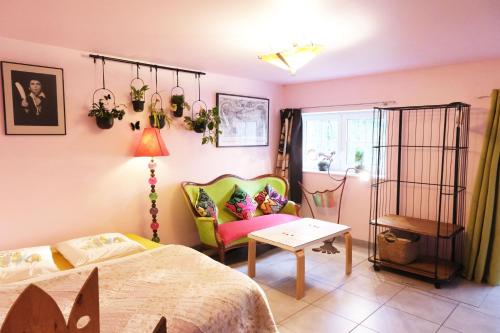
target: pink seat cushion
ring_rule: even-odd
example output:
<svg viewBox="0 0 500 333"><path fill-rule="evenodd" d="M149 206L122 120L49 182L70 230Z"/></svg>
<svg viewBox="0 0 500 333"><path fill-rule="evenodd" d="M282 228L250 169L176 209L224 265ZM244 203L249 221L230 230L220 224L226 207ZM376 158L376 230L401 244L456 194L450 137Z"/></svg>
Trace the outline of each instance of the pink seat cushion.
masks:
<svg viewBox="0 0 500 333"><path fill-rule="evenodd" d="M287 214L272 214L268 215L264 215L252 218L248 220L242 220L221 224L217 227L224 244L227 245L241 238L246 237L250 233L254 231L297 220L299 217Z"/></svg>

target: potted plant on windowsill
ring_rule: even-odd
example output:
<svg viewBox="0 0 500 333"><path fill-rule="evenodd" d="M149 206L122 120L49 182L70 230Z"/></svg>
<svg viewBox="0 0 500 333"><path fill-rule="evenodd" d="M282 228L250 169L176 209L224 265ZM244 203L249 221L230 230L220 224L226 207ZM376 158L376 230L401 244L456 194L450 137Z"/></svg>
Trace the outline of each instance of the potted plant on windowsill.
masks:
<svg viewBox="0 0 500 333"><path fill-rule="evenodd" d="M188 129L196 132L197 133L202 133L202 144L210 143L214 144L216 139L216 135L223 133L219 129L220 122L220 118L217 107L214 107L211 109L200 108L196 116L192 117L184 117L184 121Z"/></svg>
<svg viewBox="0 0 500 333"><path fill-rule="evenodd" d="M360 171L364 170L363 159L364 161L364 151L360 149L357 149L355 153L355 168L356 172L360 172Z"/></svg>
<svg viewBox="0 0 500 333"><path fill-rule="evenodd" d="M329 171L329 170L335 154L335 152L333 151L328 154L322 153L321 152L318 154L318 158L320 158L320 161L318 163L318 170L321 171Z"/></svg>
<svg viewBox="0 0 500 333"><path fill-rule="evenodd" d="M131 92L130 92L132 100L132 103L134 111L138 112L142 112L144 110L145 98L145 94L148 89L149 89L148 85L144 85L140 88L138 89L132 85L131 86Z"/></svg>
<svg viewBox="0 0 500 333"><path fill-rule="evenodd" d="M185 98L183 94L179 94L181 95L172 95L170 101L171 105L171 109L175 117L182 117L184 109L188 110L189 112L190 108L189 104L185 102Z"/></svg>
<svg viewBox="0 0 500 333"><path fill-rule="evenodd" d="M93 103L88 115L90 117L95 117L97 126L102 129L108 129L112 128L114 123L114 119L122 120L124 115L125 115L125 111L118 106L114 105L111 110L106 106L104 101L108 101L112 98L109 94L102 99L99 99L97 103Z"/></svg>

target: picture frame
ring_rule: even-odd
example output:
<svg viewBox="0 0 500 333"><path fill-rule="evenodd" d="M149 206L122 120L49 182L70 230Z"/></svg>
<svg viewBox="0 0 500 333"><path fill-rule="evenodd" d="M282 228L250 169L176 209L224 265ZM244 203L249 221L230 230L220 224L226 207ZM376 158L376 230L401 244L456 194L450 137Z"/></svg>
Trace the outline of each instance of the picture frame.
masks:
<svg viewBox="0 0 500 333"><path fill-rule="evenodd" d="M221 122L218 129L223 132L217 135L216 147L256 147L269 145L269 106L270 100L266 98L255 97L240 95L221 93L216 93L216 104L218 109Z"/></svg>
<svg viewBox="0 0 500 333"><path fill-rule="evenodd" d="M66 135L65 99L64 92L64 80L63 69L59 68L0 61L2 81L5 135Z"/></svg>

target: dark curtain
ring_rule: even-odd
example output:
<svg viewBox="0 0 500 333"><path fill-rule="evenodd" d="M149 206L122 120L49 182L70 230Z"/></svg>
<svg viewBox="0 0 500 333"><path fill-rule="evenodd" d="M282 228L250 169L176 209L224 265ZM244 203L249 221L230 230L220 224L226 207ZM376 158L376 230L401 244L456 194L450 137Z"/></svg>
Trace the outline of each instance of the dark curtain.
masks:
<svg viewBox="0 0 500 333"><path fill-rule="evenodd" d="M297 203L302 203L302 193L298 183L302 181L302 126L301 109L284 109L280 111L281 121L281 132L277 159L275 175L276 174L288 179L290 185L289 198L290 199Z"/></svg>

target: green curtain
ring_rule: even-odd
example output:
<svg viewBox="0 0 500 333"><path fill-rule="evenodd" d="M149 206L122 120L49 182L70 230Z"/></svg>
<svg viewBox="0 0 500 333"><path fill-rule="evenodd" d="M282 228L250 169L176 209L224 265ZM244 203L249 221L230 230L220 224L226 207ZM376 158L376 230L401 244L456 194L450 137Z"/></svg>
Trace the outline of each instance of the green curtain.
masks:
<svg viewBox="0 0 500 333"><path fill-rule="evenodd" d="M493 285L500 284L500 172L499 164L500 158L500 90L493 90L491 97L491 108L487 123L485 136L480 158L480 162L472 199L470 215L466 230L464 259L465 267L465 277L476 282L486 282Z"/></svg>

